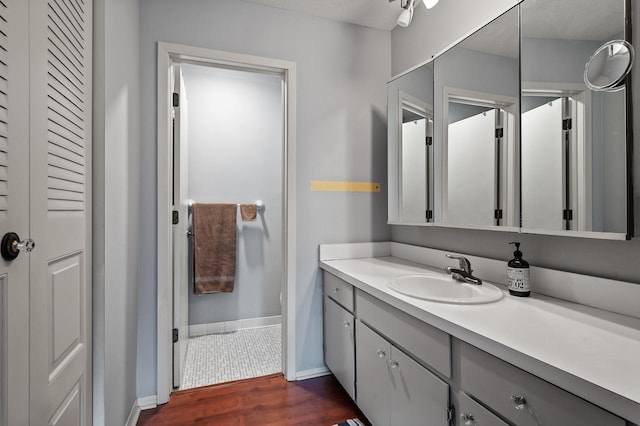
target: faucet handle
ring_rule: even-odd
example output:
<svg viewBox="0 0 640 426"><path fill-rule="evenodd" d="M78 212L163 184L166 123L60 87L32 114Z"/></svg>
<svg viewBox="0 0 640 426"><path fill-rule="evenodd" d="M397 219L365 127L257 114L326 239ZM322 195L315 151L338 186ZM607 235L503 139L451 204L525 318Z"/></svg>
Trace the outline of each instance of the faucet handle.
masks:
<svg viewBox="0 0 640 426"><path fill-rule="evenodd" d="M465 272L470 273L472 272L471 265L468 259L462 256L453 255L449 254L445 254L446 257L459 260L460 269L464 270Z"/></svg>

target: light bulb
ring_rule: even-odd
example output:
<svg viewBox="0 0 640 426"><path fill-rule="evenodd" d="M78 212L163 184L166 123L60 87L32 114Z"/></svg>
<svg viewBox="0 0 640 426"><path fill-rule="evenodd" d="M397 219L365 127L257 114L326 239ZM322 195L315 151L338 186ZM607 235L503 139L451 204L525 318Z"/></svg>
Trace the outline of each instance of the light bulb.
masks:
<svg viewBox="0 0 640 426"><path fill-rule="evenodd" d="M399 16L397 20L397 25L401 26L402 27L408 27L412 20L412 15L413 9L411 8L407 8L409 9L404 9Z"/></svg>
<svg viewBox="0 0 640 426"><path fill-rule="evenodd" d="M434 7L439 1L440 0L423 0L423 4L425 5L426 9L430 9Z"/></svg>

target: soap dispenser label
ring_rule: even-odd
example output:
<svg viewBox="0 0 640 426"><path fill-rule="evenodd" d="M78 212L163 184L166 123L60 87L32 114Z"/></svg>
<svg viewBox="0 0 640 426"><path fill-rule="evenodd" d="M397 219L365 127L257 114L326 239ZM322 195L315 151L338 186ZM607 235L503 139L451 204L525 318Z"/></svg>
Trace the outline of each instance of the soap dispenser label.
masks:
<svg viewBox="0 0 640 426"><path fill-rule="evenodd" d="M530 279L529 272L530 272L528 268L516 268L508 267L507 270L508 280L509 284L508 288L513 291L520 292L530 292Z"/></svg>

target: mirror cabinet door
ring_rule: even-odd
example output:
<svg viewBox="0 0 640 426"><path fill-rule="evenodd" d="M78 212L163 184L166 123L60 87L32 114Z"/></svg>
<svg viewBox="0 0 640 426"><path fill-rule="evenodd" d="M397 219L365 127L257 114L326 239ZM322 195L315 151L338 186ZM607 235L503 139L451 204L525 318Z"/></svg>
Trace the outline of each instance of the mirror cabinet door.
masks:
<svg viewBox="0 0 640 426"><path fill-rule="evenodd" d="M519 224L518 181L517 155L519 143L519 72L518 11L515 7L444 53L435 60L434 73L434 105L436 157L441 159L442 171L440 175L442 224L467 227L517 228ZM441 139L441 151L438 143Z"/></svg>
<svg viewBox="0 0 640 426"><path fill-rule="evenodd" d="M527 231L546 233L599 232L627 234L627 188L628 182L626 166L627 132L627 96L624 84L612 92L592 91L585 83L585 67L592 55L607 41L625 39L625 0L592 0L587 3L571 1L541 0L526 0L521 5L521 27L522 151L521 168L522 228Z"/></svg>
<svg viewBox="0 0 640 426"><path fill-rule="evenodd" d="M388 83L389 167L389 223L439 225L615 239L628 238L634 230L631 208L632 180L627 158L631 146L629 105L630 97L625 85L629 77L623 77L633 59L633 47L627 44L631 30L624 25L631 0L526 0L438 56L434 60Z"/></svg>
<svg viewBox="0 0 640 426"><path fill-rule="evenodd" d="M433 187L433 67L433 63L428 63L388 83L388 120L389 186L390 190L389 203L389 223L418 224L433 222L433 206L434 202Z"/></svg>

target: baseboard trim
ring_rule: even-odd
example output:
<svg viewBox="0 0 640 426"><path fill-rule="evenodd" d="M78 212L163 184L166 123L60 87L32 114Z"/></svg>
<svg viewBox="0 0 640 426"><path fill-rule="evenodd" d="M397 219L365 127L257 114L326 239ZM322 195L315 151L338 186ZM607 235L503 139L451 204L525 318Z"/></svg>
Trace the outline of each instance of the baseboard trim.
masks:
<svg viewBox="0 0 640 426"><path fill-rule="evenodd" d="M331 374L331 371L326 367L322 367L320 368L310 369L296 372L295 380L297 381L309 379L319 377L325 376Z"/></svg>
<svg viewBox="0 0 640 426"><path fill-rule="evenodd" d="M130 413L125 424L125 426L136 426L141 410L139 404L139 400L134 400L133 404L132 405Z"/></svg>
<svg viewBox="0 0 640 426"><path fill-rule="evenodd" d="M275 325L282 324L282 315L275 316L263 317L211 323L189 325L189 337L194 337L211 334L237 331L247 329L258 328Z"/></svg>
<svg viewBox="0 0 640 426"><path fill-rule="evenodd" d="M152 395L150 396L143 397L137 399L137 404L140 410L144 410L151 409L157 407L157 395Z"/></svg>

